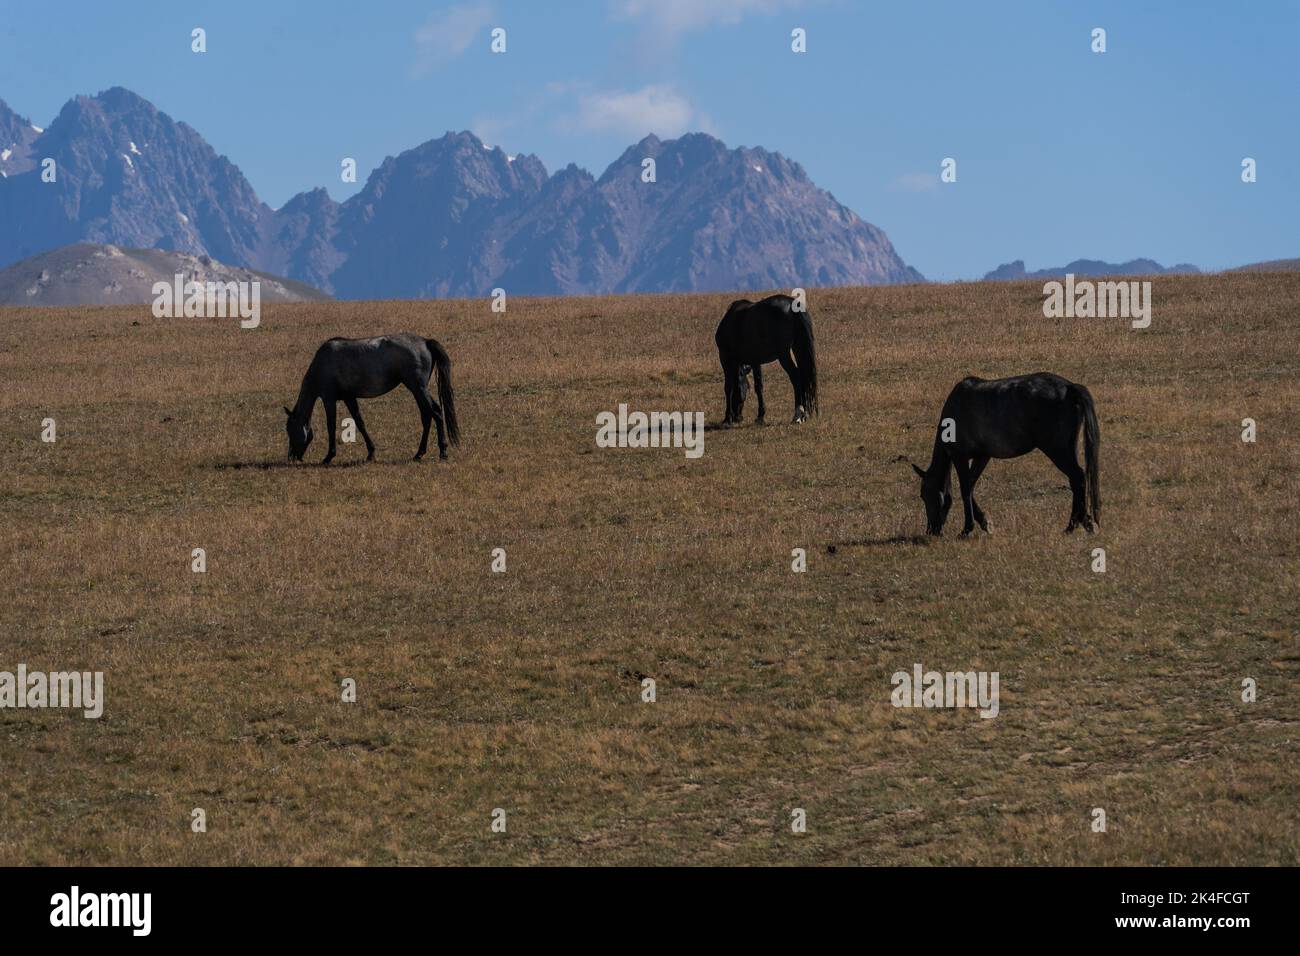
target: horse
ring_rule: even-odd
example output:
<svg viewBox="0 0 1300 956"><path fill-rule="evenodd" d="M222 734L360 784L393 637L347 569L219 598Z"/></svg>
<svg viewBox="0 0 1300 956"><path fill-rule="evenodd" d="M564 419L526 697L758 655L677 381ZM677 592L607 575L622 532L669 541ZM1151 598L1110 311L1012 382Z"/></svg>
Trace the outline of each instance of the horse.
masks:
<svg viewBox="0 0 1300 956"><path fill-rule="evenodd" d="M745 376L747 368L751 368L758 405L757 423L763 424L765 417L762 364L778 361L789 377L794 390L795 411L793 421L798 424L817 412L817 377L812 322L808 312L793 309L794 299L786 295L772 295L756 303L744 298L731 304L716 330L715 340L724 374L726 409L724 424L739 424L748 387Z"/></svg>
<svg viewBox="0 0 1300 956"><path fill-rule="evenodd" d="M313 438L311 416L317 399L324 404L329 440L328 452L321 464L328 465L336 455L335 426L338 400L344 402L367 446L367 461L374 461L375 447L364 425L357 399L382 396L402 384L413 394L422 416L423 434L414 460L419 461L426 454L431 421L436 425L440 459L447 460L448 440L457 445L460 437L450 373L451 363L447 352L435 339L426 339L410 332L362 339L332 338L320 345L304 376L294 410L284 407L290 460L301 461ZM438 402L430 394L428 383L433 369L437 370Z"/></svg>
<svg viewBox="0 0 1300 956"><path fill-rule="evenodd" d="M990 459L1015 458L1039 448L1069 480L1072 494L1071 516L1064 533L1071 533L1079 524L1092 533L1094 522L1100 524L1099 429L1093 400L1087 388L1049 372L992 380L968 377L953 387L942 408L930 465L925 471L912 463L912 468L920 477L929 535L941 535L951 503L951 470L957 473L964 509L964 528L959 536L968 537L977 522L986 533L990 527L972 492ZM1077 439L1083 427L1086 471L1077 464ZM1085 488L1091 508L1091 516L1085 504Z"/></svg>

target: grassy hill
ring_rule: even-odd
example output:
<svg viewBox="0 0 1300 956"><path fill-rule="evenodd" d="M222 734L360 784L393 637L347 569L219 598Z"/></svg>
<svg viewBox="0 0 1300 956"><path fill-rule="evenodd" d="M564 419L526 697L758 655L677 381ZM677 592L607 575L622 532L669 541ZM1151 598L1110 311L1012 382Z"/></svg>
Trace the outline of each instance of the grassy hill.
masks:
<svg viewBox="0 0 1300 956"><path fill-rule="evenodd" d="M1271 260L1242 266L1229 271L1240 272L1268 272L1291 271L1300 271L1300 257L1291 259L1285 259Z"/></svg>
<svg viewBox="0 0 1300 956"><path fill-rule="evenodd" d="M1297 588L1295 384L1300 367L1300 274L1233 274L1155 279L1152 327L1135 332L1124 319L1044 320L1040 282L835 289L810 293L822 379L821 417L792 427L790 386L776 365L767 369L770 422L707 432L704 454L595 447L596 413L618 408L723 412L713 330L733 295L519 300L493 315L487 301L282 304L266 307L257 330L220 320L153 320L146 307L0 310L0 445L7 463L0 515L0 597L6 638L0 669L104 670L106 703L99 721L62 711L0 710L0 863L369 863L1297 864ZM990 464L979 489L995 534L926 541L916 479L898 455L925 462L938 409L954 381L1047 369L1088 385L1100 411L1103 513L1099 534L1063 536L1070 501L1064 478L1040 455ZM404 390L362 405L379 461L346 444L331 468L286 465L283 414L319 341L402 329L440 338L452 355L464 441L446 464L409 462L419 438L416 406ZM1001 714L892 708L890 675L917 662L927 669L999 671ZM791 573L791 549L807 549L809 571ZM807 810L807 833L791 833L791 809ZM193 548L206 548L208 572L190 572ZM192 809L206 810L208 833L190 832ZM339 701L344 678L357 681L358 703ZM1258 442L1241 442L1244 417L1258 421ZM507 572L490 572L493 548L507 550ZM490 832L493 808L507 810L507 832ZM39 441L44 418L57 421L57 443ZM658 681L655 703L640 701L644 676ZM1258 681L1258 702L1241 702L1244 678ZM1106 809L1108 832L1091 832L1095 807ZM320 410L311 463L325 453ZM1106 573L1090 570L1096 547L1106 549Z"/></svg>

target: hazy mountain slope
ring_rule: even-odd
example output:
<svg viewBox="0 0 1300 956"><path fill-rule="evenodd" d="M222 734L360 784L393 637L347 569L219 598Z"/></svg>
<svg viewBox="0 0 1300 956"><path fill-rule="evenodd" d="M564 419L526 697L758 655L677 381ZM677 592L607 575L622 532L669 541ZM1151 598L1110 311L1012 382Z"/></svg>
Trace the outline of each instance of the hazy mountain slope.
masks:
<svg viewBox="0 0 1300 956"><path fill-rule="evenodd" d="M81 243L46 252L0 269L0 305L76 306L151 303L154 299L153 284L160 281L171 283L179 273L185 282L259 281L261 302L330 299L326 294L298 282L215 261L204 255Z"/></svg>

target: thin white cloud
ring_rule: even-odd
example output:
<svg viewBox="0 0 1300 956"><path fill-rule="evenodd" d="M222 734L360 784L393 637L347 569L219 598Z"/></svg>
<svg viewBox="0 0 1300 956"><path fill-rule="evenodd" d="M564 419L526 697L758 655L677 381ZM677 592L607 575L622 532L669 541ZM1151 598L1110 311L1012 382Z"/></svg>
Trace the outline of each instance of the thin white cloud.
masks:
<svg viewBox="0 0 1300 956"><path fill-rule="evenodd" d="M798 0L616 0L613 7L616 16L626 19L640 20L652 28L670 36L718 25L735 25L749 14L771 14L781 9L799 5Z"/></svg>
<svg viewBox="0 0 1300 956"><path fill-rule="evenodd" d="M489 25L494 13L493 6L487 2L454 6L433 15L415 33L416 58L411 70L412 77L424 76L463 54Z"/></svg>
<svg viewBox="0 0 1300 956"><path fill-rule="evenodd" d="M689 101L670 86L659 84L652 84L637 90L614 90L589 93L580 96L576 114L572 119L572 125L584 130L600 132L612 132L638 137L651 133L666 137L673 137L691 129L692 125L707 125L707 119L699 115Z"/></svg>
<svg viewBox="0 0 1300 956"><path fill-rule="evenodd" d="M473 119L470 126L470 131L486 144L492 144L498 142L509 127L509 122L497 118L478 116Z"/></svg>
<svg viewBox="0 0 1300 956"><path fill-rule="evenodd" d="M904 190L911 192L928 192L937 188L940 183L939 175L935 173L927 173L913 172L904 174L895 180L895 185Z"/></svg>
<svg viewBox="0 0 1300 956"><path fill-rule="evenodd" d="M573 99L583 90L589 88L575 82L549 81L539 87L535 87L521 98L513 100L513 108L488 115L479 114L472 119L470 130L486 143L502 143L508 134L513 134L522 129L526 129L541 116L555 116L558 111L557 102ZM570 130L576 127L569 116L567 126Z"/></svg>

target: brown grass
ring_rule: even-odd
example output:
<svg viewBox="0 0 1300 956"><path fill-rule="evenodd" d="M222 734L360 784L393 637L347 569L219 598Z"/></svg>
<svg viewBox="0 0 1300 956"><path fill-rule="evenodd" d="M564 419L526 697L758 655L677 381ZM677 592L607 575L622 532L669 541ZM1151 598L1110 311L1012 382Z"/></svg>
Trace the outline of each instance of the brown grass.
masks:
<svg viewBox="0 0 1300 956"><path fill-rule="evenodd" d="M505 316L481 302L308 304L267 308L257 331L223 320L153 320L147 308L0 311L0 443L5 459L0 558L1 668L104 670L107 710L98 722L62 711L0 710L0 864L462 863L1285 864L1298 863L1296 397L1300 274L1156 278L1153 327L1134 332L1123 319L1044 320L1035 283L826 290L811 295L823 381L821 418L792 427L790 387L776 366L768 367L769 426L709 431L700 461L673 450L597 449L595 414L618 407L721 413L722 389L711 334L731 295L512 301ZM1098 403L1102 432L1103 529L1064 537L1069 491L1042 455L991 464L980 487L995 535L912 543L923 524L915 480L896 456L925 460L938 407L955 380L1043 369L1086 383ZM404 329L440 338L452 354L465 439L448 464L412 463L419 415L404 390L363 406L380 461L362 466L363 446L345 445L335 468L286 467L282 411L320 340ZM892 708L889 675L916 662L937 670L999 670L1002 715ZM208 574L191 574L188 555L198 545L208 551ZM639 674L657 678L658 702L640 702ZM807 809L808 833L790 833L790 808ZM344 676L359 682L359 703L338 701ZM790 572L793 547L808 549L809 573ZM508 549L508 573L489 573L494 547ZM489 832L492 808L508 810L507 834ZM1239 440L1244 416L1260 423L1256 445ZM58 443L38 440L43 417L57 419ZM1090 550L1105 547L1109 572L1090 572ZM1090 811L1106 808L1109 832L1091 833ZM1240 701L1244 677L1259 681L1258 703ZM189 830L193 807L207 810L208 833Z"/></svg>

